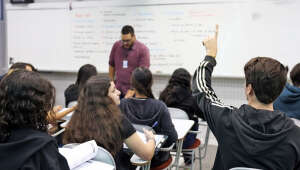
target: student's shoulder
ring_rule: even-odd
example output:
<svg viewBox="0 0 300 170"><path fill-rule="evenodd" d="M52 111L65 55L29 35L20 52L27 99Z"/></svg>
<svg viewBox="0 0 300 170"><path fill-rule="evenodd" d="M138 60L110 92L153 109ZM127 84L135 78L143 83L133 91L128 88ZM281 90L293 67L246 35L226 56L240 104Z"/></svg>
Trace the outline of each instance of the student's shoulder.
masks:
<svg viewBox="0 0 300 170"><path fill-rule="evenodd" d="M143 49L148 50L148 48L143 42L136 40L135 42L138 46L139 48Z"/></svg>
<svg viewBox="0 0 300 170"><path fill-rule="evenodd" d="M51 142L55 142L55 139L46 132L44 132L37 130L26 128L22 129L20 129L12 131L11 140L17 140L21 139L25 144L27 140L28 141L31 141L37 144L38 145L45 145L47 143Z"/></svg>
<svg viewBox="0 0 300 170"><path fill-rule="evenodd" d="M157 99L153 98L147 98L147 102L150 103L163 103L163 102Z"/></svg>
<svg viewBox="0 0 300 170"><path fill-rule="evenodd" d="M119 40L115 42L114 41L113 48L118 48L122 47L122 42L123 41Z"/></svg>
<svg viewBox="0 0 300 170"><path fill-rule="evenodd" d="M64 94L67 95L71 93L75 93L78 92L78 86L76 84L72 84L70 85L65 89Z"/></svg>
<svg viewBox="0 0 300 170"><path fill-rule="evenodd" d="M122 98L120 101L120 106L123 106L128 104L132 102L132 98Z"/></svg>
<svg viewBox="0 0 300 170"><path fill-rule="evenodd" d="M79 89L77 88L79 87L75 84L70 84L66 89L65 91L70 91Z"/></svg>
<svg viewBox="0 0 300 170"><path fill-rule="evenodd" d="M162 108L167 108L167 105L162 101L157 99L153 99L151 98L147 100L149 104L150 104L157 107Z"/></svg>

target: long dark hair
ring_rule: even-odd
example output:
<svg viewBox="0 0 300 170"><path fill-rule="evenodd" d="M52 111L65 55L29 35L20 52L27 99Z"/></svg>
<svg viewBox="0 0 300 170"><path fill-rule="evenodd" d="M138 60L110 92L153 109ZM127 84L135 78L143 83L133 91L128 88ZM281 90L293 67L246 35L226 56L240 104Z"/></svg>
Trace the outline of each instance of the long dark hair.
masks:
<svg viewBox="0 0 300 170"><path fill-rule="evenodd" d="M152 74L150 70L148 68L144 67L137 67L133 72L131 78L131 86L135 89L141 94L142 94L148 97L149 98L154 98L154 96L151 88L153 83Z"/></svg>
<svg viewBox="0 0 300 170"><path fill-rule="evenodd" d="M165 89L160 93L160 97L159 99L166 103L167 106L169 106L176 102L177 101L178 102L182 101L179 98L183 97L181 96L186 96L191 94L191 76L189 72L186 69L182 68L177 68L173 73Z"/></svg>
<svg viewBox="0 0 300 170"><path fill-rule="evenodd" d="M121 122L122 116L120 112L119 108L108 95L109 87L112 85L108 76L99 75L97 76L92 76L86 83L81 91L79 96L77 108L70 121L66 129L63 139L63 143L81 143L90 140L95 140L99 146L101 146L105 148L109 151L115 156L118 151L120 151L123 142L121 134L122 127Z"/></svg>
<svg viewBox="0 0 300 170"><path fill-rule="evenodd" d="M88 79L92 76L97 75L97 71L96 67L90 64L86 64L82 66L81 66L79 70L77 75L77 79L75 84L78 86L79 90L81 89Z"/></svg>
<svg viewBox="0 0 300 170"><path fill-rule="evenodd" d="M0 84L0 142L5 142L11 134L11 130L13 129L30 128L46 132L48 123L47 118L48 112L51 112L52 116L53 116L52 108L55 102L55 90L51 83L45 79L42 78L38 73L25 70L17 70L12 72L3 79Z"/></svg>

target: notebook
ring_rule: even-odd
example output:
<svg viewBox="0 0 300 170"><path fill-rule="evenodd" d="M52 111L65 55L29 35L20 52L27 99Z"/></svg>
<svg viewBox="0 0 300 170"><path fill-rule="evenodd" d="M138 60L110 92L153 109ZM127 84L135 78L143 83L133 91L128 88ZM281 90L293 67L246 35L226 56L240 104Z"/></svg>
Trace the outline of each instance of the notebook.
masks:
<svg viewBox="0 0 300 170"><path fill-rule="evenodd" d="M113 166L102 162L90 160L92 159L96 156L98 151L98 147L95 141L93 140L92 140L78 145L72 148L59 148L59 152L65 157L71 170L91 170L96 168L94 167L98 167L95 169L114 169L114 167Z"/></svg>

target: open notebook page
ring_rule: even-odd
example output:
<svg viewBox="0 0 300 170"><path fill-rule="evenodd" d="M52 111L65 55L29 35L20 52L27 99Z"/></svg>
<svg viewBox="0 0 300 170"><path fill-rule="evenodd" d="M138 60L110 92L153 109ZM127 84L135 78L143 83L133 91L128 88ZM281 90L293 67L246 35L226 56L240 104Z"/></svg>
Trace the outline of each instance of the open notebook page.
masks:
<svg viewBox="0 0 300 170"><path fill-rule="evenodd" d="M66 158L70 169L72 169L93 158L97 155L98 149L98 147L95 141L93 140L86 142L74 147L75 148L59 148L59 152Z"/></svg>

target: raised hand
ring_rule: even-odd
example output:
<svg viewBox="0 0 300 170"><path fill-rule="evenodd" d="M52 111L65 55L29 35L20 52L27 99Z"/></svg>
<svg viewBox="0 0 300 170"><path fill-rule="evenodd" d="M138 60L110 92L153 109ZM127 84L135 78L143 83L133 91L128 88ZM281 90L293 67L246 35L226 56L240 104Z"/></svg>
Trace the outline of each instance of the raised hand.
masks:
<svg viewBox="0 0 300 170"><path fill-rule="evenodd" d="M215 58L217 54L217 42L218 36L219 26L217 23L216 27L216 31L214 36L212 37L210 37L206 38L203 42L204 47L205 45L206 51L206 55L211 56Z"/></svg>

